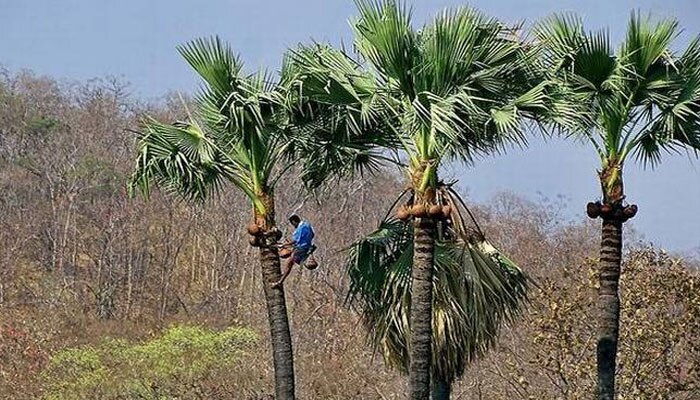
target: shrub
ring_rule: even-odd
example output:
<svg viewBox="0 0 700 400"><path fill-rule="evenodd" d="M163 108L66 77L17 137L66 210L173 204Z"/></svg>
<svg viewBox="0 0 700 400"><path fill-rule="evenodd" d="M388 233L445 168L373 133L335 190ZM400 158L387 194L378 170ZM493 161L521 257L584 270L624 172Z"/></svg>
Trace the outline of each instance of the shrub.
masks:
<svg viewBox="0 0 700 400"><path fill-rule="evenodd" d="M160 336L141 343L131 343L123 339L105 338L97 345L65 349L52 356L47 367L42 374L45 390L44 400L98 398L135 398L154 399L181 396L198 389L198 381L208 375L231 367L243 353L246 347L257 340L257 336L252 330L243 328L230 328L223 331L216 331L196 326L172 326Z"/></svg>

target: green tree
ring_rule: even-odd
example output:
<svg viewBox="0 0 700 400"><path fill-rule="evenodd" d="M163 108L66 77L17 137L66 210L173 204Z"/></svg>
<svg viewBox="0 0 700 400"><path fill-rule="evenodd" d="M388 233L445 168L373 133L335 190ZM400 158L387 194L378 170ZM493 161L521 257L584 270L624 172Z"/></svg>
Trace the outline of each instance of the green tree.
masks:
<svg viewBox="0 0 700 400"><path fill-rule="evenodd" d="M403 253L411 258L411 304L405 303L410 328L408 348L410 353L409 372L411 399L429 398L432 353L433 283L437 239L443 227L437 222L443 219L441 210L455 201L453 193L439 178L438 172L443 161L456 160L471 162L475 155L486 154L502 149L504 144L521 140L520 119L524 114L531 116L544 107L546 99L545 85L530 86L529 51L523 47L512 29L470 8L460 8L442 13L420 30L413 29L410 9L393 1L370 1L358 0L359 17L353 23L358 60L340 51L321 45L299 48L294 57L299 69L299 80L306 96L329 106L349 108L355 112L357 130L362 131L364 123L382 121L386 141L396 145L395 161L408 176L409 206L402 210L403 217L413 216L412 251Z"/></svg>
<svg viewBox="0 0 700 400"><path fill-rule="evenodd" d="M579 18L569 15L555 15L535 27L535 35L542 48L544 70L549 80L556 85L550 114L560 128L591 143L600 158L599 178L602 192L602 201L588 204L587 211L591 218L602 217L602 233L599 276L597 361L598 369L598 395L600 399L613 399L615 391L615 370L620 320L620 301L618 292L621 261L623 223L636 214L637 205L627 205L623 185L623 167L630 156L634 155L638 161L651 166L658 164L665 153L675 153L685 149L696 153L700 146L700 38L693 39L683 53L678 56L671 48L678 34L678 22L670 19L655 22L634 12L629 21L626 36L618 50L613 52L607 31L586 33Z"/></svg>
<svg viewBox="0 0 700 400"><path fill-rule="evenodd" d="M225 182L231 183L248 197L252 204L252 221L248 228L252 246L258 246L271 336L277 399L293 399L295 391L292 344L283 287L272 287L281 277L278 249L273 245L281 238L281 232L275 226L274 187L291 167L298 164L302 170L314 169L314 183L323 182L328 174L367 169L365 153L372 150L362 143L354 143L341 132L345 126L342 112L334 112L333 108L302 101L293 88L292 64L285 62L281 78L273 83L266 73L244 74L242 64L229 47L216 38L196 40L178 48L182 55L203 80L204 86L186 120L168 124L149 118L145 120L138 139L139 153L131 183L132 189L139 189L148 197L152 181L165 190L195 201L201 201L216 193ZM320 160L327 160L323 171L312 166ZM328 132L329 127L337 128L337 132Z"/></svg>

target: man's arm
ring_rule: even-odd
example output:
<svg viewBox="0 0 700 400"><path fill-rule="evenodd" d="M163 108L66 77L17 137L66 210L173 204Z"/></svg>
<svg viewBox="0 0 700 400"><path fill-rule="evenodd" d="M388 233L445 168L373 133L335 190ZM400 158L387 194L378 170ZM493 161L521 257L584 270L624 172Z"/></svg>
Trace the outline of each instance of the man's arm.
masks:
<svg viewBox="0 0 700 400"><path fill-rule="evenodd" d="M302 230L300 225L299 227L295 228L295 229L292 235L292 242L293 244L299 242L299 241L301 238Z"/></svg>

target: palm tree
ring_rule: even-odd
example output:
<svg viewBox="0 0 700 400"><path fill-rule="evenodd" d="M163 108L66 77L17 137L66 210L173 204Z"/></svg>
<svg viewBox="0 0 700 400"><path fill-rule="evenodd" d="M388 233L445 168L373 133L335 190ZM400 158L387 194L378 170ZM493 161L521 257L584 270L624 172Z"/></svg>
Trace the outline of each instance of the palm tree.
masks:
<svg viewBox="0 0 700 400"><path fill-rule="evenodd" d="M523 114L529 115L543 107L546 97L543 84L529 89L528 51L523 48L512 30L470 8L460 8L442 13L431 23L418 30L413 29L410 10L394 1L372 1L358 0L359 18L353 22L358 61L341 51L320 45L299 48L293 57L299 68L298 80L305 96L322 103L353 110L358 132L366 122L381 121L387 128L384 134L397 147L407 164L399 157L394 160L407 173L410 196L408 208L402 209L403 217L413 216L411 261L411 294L408 315L410 330L408 347L410 354L409 376L411 399L429 398L432 352L433 278L441 209L451 201L447 187L438 177L439 165L446 160L472 161L474 156L500 150L505 143L522 140L519 121Z"/></svg>
<svg viewBox="0 0 700 400"><path fill-rule="evenodd" d="M602 217L602 236L600 254L599 322L597 348L598 383L597 390L599 399L613 399L615 391L615 372L619 325L619 304L618 284L620 279L623 223L637 214L637 205L627 205L623 185L623 167L630 156L646 165L654 166L659 163L664 153L676 153L685 148L696 153L700 146L700 38L696 37L682 54L676 55L671 46L678 33L678 23L671 19L656 22L632 12L625 39L617 51L613 53L607 31L585 33L580 19L571 15L555 15L536 26L535 34L543 51L543 64L547 77L557 87L552 97L555 102L550 111L559 127L591 143L600 159L599 177L603 199L586 207L590 218Z"/></svg>
<svg viewBox="0 0 700 400"><path fill-rule="evenodd" d="M173 123L162 123L152 118L146 118L138 139L139 152L130 190L139 189L148 197L152 181L164 190L194 201L201 201L218 192L225 182L229 182L246 195L252 205L252 222L247 228L252 237L249 244L258 247L271 335L275 377L276 399L294 399L295 391L292 346L284 290L272 285L281 278L278 250L274 245L282 236L275 224L274 187L292 166L297 165L303 170L314 170L313 176L305 175L311 183L321 183L331 174L339 175L372 166L368 161L371 148L361 143L354 143L343 132L343 114L321 105L302 100L292 88L294 84L292 63L284 62L281 80L272 83L265 73L244 74L242 64L227 45L216 38L196 40L178 48L181 54L203 80L203 88L196 99L194 112L189 114L186 120ZM314 166L320 159L326 167L322 170Z"/></svg>

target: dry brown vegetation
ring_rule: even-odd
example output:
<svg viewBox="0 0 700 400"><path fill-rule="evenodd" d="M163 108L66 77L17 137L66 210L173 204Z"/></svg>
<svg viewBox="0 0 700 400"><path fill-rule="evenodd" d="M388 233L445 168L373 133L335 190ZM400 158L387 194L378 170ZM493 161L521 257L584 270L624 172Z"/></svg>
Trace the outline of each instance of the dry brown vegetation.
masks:
<svg viewBox="0 0 700 400"><path fill-rule="evenodd" d="M132 102L119 82L102 81L69 86L25 73L16 75L5 74L0 85L0 399L37 399L48 394L42 373L50 359L62 349L100 342L104 337L147 340L173 324L199 324L215 328L238 326L253 328L261 336L230 369L216 370L193 382L173 387L184 398L268 399L273 388L265 309L257 260L243 230L250 207L239 194L227 190L203 206L190 205L157 193L150 201L126 196L125 185L134 157L133 137L126 129L136 127L137 116L147 110L171 119L178 117L179 103L167 100L155 107ZM471 367L453 391L455 399L590 399L595 382L595 259L599 230L593 222L564 222L556 206L535 204L505 193L475 208L488 235L535 279L529 309L517 324L504 329L497 349ZM299 192L296 182L289 182L278 192L279 217L298 209L316 227L321 267L314 271L295 271L286 285L294 345L299 399L399 399L405 393L405 379L384 366L381 356L368 347L357 314L344 305L347 284L342 248L376 226L403 183L389 172L385 176L330 185L321 202ZM637 247L628 253L622 275L623 319L619 374L620 399L700 399L700 277L694 264L677 260L656 249ZM131 398L123 394L92 398Z"/></svg>

